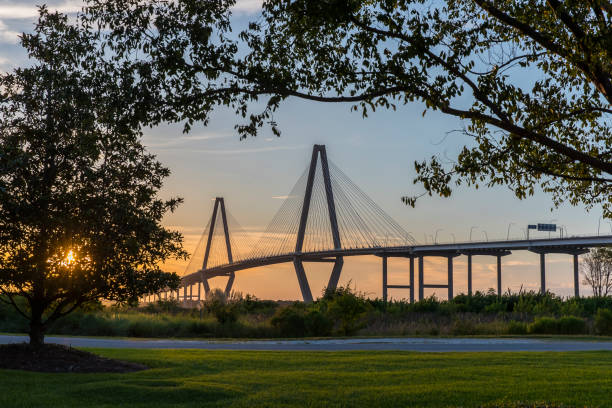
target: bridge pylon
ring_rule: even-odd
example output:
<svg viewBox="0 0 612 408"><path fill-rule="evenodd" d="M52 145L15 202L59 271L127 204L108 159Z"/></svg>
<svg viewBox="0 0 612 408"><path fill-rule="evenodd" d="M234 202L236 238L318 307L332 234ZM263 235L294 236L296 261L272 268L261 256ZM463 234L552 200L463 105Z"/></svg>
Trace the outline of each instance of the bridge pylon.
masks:
<svg viewBox="0 0 612 408"><path fill-rule="evenodd" d="M303 247L311 201L316 170L319 156L321 160L321 167L332 236L334 249L341 250L341 243L337 217L328 162L326 152L325 145L314 145L312 155L308 176L297 236L295 250L294 264L298 281L304 302L313 302L313 296L305 273L303 261L328 262L334 263L327 287L328 290L335 290L339 280L343 264L343 257L339 256L319 259L305 259L300 256Z"/></svg>
<svg viewBox="0 0 612 408"><path fill-rule="evenodd" d="M202 268L200 273L206 296L210 293L210 288L206 274L206 271L208 264L215 226L218 217L220 214L222 222L228 261L229 264L233 263L232 250L225 206L223 197L216 197L209 229L206 246ZM228 280L224 291L226 296L229 296L235 279L235 272L228 272Z"/></svg>

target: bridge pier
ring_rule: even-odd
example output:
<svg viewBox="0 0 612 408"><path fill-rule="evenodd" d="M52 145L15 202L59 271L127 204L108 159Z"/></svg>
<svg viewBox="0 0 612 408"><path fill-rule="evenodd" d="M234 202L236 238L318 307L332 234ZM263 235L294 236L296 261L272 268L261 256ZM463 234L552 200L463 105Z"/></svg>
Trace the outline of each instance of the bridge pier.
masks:
<svg viewBox="0 0 612 408"><path fill-rule="evenodd" d="M410 262L410 270L409 274L410 283L409 285L389 284L388 281L388 261L389 255L385 254L381 255L382 260L382 293L383 301L386 302L388 301L388 289L410 289L410 302L414 303L415 294L414 277L414 257L405 254L399 255L391 255L391 257L405 257L409 258Z"/></svg>
<svg viewBox="0 0 612 408"><path fill-rule="evenodd" d="M423 284L424 276L424 264L423 266L424 261L423 256L419 256L418 259L418 264L419 284L419 301L423 300L424 298L424 282Z"/></svg>
<svg viewBox="0 0 612 408"><path fill-rule="evenodd" d="M226 297L229 297L231 294L231 292L235 278L235 272L231 272L228 277L228 280L226 284L225 290L224 292Z"/></svg>
<svg viewBox="0 0 612 408"><path fill-rule="evenodd" d="M414 257L411 256L409 259L410 259L410 273L409 271L410 277L409 276L410 282L410 303L414 303L415 299L415 290L414 283L415 285L414 272Z"/></svg>
<svg viewBox="0 0 612 408"><path fill-rule="evenodd" d="M454 257L450 256L447 258L448 266L448 276L447 280L448 284L448 300L452 300L453 298L453 258Z"/></svg>
<svg viewBox="0 0 612 408"><path fill-rule="evenodd" d="M529 251L540 255L540 273L541 285L540 289L541 293L546 293L546 278L545 255L548 254L568 254L573 256L573 270L574 292L574 297L579 297L579 269L578 256L589 252L589 250L583 247L577 247L557 248L553 247L533 248L534 247L528 249Z"/></svg>
<svg viewBox="0 0 612 408"><path fill-rule="evenodd" d="M326 290L335 291L337 287L343 266L343 256L316 258L304 258L296 256L293 261L302 297L304 302L312 302L313 298L304 267L304 262L315 262L334 263L330 276Z"/></svg>
<svg viewBox="0 0 612 408"><path fill-rule="evenodd" d="M304 302L312 302L313 300L312 292L311 291L304 268L303 263L299 258L294 258L294 265L296 272L298 282L302 296Z"/></svg>
<svg viewBox="0 0 612 408"><path fill-rule="evenodd" d="M498 297L502 297L502 284L501 265L501 255L496 255L497 261L497 291Z"/></svg>
<svg viewBox="0 0 612 408"><path fill-rule="evenodd" d="M343 258L342 256L338 256L335 260L327 287L328 290L335 290L337 287L343 266Z"/></svg>
<svg viewBox="0 0 612 408"><path fill-rule="evenodd" d="M546 293L546 273L545 268L546 270L545 263L545 253L540 253L540 278L541 280L540 291L542 294Z"/></svg>
<svg viewBox="0 0 612 408"><path fill-rule="evenodd" d="M579 271L578 254L573 254L573 264L574 284L574 295L577 299L580 295L579 294Z"/></svg>
<svg viewBox="0 0 612 408"><path fill-rule="evenodd" d="M471 296L472 294L472 256L471 254L467 254L467 275L468 295Z"/></svg>
<svg viewBox="0 0 612 408"><path fill-rule="evenodd" d="M382 256L382 293L383 301L387 303L387 256Z"/></svg>
<svg viewBox="0 0 612 408"><path fill-rule="evenodd" d="M427 284L424 282L423 259L423 255L419 255L419 300L424 300L424 288L436 288L447 289L447 295L449 300L453 300L454 290L453 258L461 255L456 251L441 251L439 252L433 252L426 254L430 256L441 257L447 258L447 284Z"/></svg>
<svg viewBox="0 0 612 408"><path fill-rule="evenodd" d="M204 274L202 274L202 283L204 290L205 297L209 294L211 290L208 281L208 279L204 277Z"/></svg>
<svg viewBox="0 0 612 408"><path fill-rule="evenodd" d="M496 250L474 250L462 251L461 253L467 256L467 272L468 295L473 295L473 288L472 281L473 277L472 270L472 256L476 255L489 256L496 256L496 267L497 293L500 297L502 293L502 285L501 262L501 257L506 256L511 254L511 251L507 250Z"/></svg>

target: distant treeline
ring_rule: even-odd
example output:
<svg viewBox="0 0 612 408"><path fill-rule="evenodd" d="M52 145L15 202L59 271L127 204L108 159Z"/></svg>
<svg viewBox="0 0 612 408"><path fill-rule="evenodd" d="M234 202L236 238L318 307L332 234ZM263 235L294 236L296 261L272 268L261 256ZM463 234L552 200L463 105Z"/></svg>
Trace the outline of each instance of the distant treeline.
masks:
<svg viewBox="0 0 612 408"><path fill-rule="evenodd" d="M499 297L492 292L456 296L452 301L440 300L433 296L412 304L403 300L384 302L379 299L369 299L345 285L333 291L326 291L319 299L312 303L260 300L252 296L235 293L227 297L220 291L214 291L197 308L183 309L174 301L161 301L139 307L90 305L53 323L48 329L49 334L87 335L94 336L234 338L283 338L294 337L365 336L512 335L537 334L612 335L612 297L561 298L551 293L523 292L513 293L509 292ZM0 302L0 332L25 333L28 329L27 321L10 307Z"/></svg>

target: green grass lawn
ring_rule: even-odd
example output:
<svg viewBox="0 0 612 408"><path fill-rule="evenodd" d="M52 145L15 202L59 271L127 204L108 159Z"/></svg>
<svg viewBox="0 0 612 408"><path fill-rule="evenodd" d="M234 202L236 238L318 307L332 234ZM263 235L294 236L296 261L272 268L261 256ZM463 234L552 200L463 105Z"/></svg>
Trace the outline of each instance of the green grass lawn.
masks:
<svg viewBox="0 0 612 408"><path fill-rule="evenodd" d="M137 350L105 349L94 351L108 357L140 362L150 366L150 370L128 374L47 374L0 370L0 407L171 407L336 406L373 407L428 406L435 407L514 406L518 402L546 402L553 405L589 407L612 406L612 352L530 353L438 353L384 352L268 352L177 350Z"/></svg>

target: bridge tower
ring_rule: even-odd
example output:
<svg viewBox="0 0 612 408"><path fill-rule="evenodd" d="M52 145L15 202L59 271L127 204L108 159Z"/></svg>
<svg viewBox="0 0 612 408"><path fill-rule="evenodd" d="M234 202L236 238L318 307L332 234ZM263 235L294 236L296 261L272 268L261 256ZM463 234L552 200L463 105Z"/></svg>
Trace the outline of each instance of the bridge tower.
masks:
<svg viewBox="0 0 612 408"><path fill-rule="evenodd" d="M233 260L229 231L225 206L223 197L216 197L208 235L204 258L201 271L200 273L206 296L210 291L210 287L208 282L208 278L205 274L209 259L211 246L213 239L214 230L217 218L220 212L225 240L225 244L227 252L228 263L232 264ZM228 280L225 289L226 296L229 296L232 288L235 277L235 272L231 271L228 275Z"/></svg>
<svg viewBox="0 0 612 408"><path fill-rule="evenodd" d="M312 302L313 298L303 264L304 261L325 262L334 262L327 288L331 290L335 290L339 280L343 264L343 256L340 255L333 257L314 259L305 258L301 256L303 247L311 201L316 170L319 156L321 161L321 168L322 172L332 237L335 250L341 250L341 243L337 217L325 145L314 145L311 160L301 214L297 236L295 250L294 264L298 281L304 302Z"/></svg>

